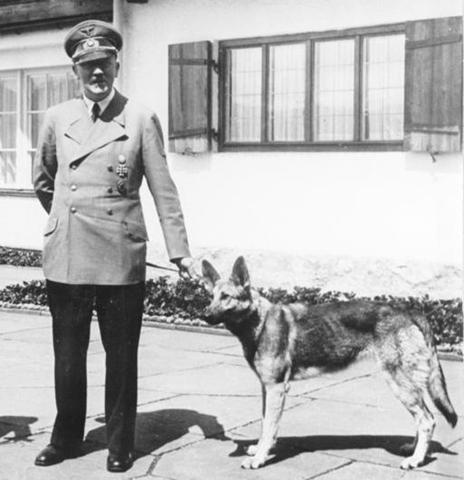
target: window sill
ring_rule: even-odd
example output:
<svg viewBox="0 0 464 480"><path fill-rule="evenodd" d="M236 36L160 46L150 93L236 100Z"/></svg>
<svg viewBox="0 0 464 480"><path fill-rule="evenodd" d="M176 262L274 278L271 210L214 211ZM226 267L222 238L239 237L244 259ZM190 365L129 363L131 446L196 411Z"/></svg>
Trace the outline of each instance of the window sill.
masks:
<svg viewBox="0 0 464 480"><path fill-rule="evenodd" d="M352 151L404 151L403 141L395 141L392 142L324 142L308 144L298 143L229 143L219 145L218 149L220 152L239 151L283 151L287 152L292 151L331 151L335 152Z"/></svg>
<svg viewBox="0 0 464 480"><path fill-rule="evenodd" d="M17 197L29 197L31 198L36 196L34 190L30 189L18 188L8 188L0 187L0 196Z"/></svg>

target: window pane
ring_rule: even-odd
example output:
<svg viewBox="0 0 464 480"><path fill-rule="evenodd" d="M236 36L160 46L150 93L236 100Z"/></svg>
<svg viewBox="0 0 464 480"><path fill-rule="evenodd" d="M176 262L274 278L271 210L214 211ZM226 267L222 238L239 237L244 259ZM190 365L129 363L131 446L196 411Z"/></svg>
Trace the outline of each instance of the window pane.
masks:
<svg viewBox="0 0 464 480"><path fill-rule="evenodd" d="M0 112L12 112L16 113L17 91L17 86L16 77L0 76Z"/></svg>
<svg viewBox="0 0 464 480"><path fill-rule="evenodd" d="M28 110L38 111L45 110L47 107L46 77L47 75L43 74L39 75L28 76L27 82L28 86Z"/></svg>
<svg viewBox="0 0 464 480"><path fill-rule="evenodd" d="M80 94L80 89L79 82L78 78L74 75L70 73L67 74L68 90L68 99L77 98Z"/></svg>
<svg viewBox="0 0 464 480"><path fill-rule="evenodd" d="M269 97L269 140L274 141L304 141L305 90L305 70L306 48L305 44L270 46Z"/></svg>
<svg viewBox="0 0 464 480"><path fill-rule="evenodd" d="M64 72L64 74L52 74L47 76L47 83L48 96L47 107L57 104L66 100L68 88L67 87L67 76Z"/></svg>
<svg viewBox="0 0 464 480"><path fill-rule="evenodd" d="M313 119L314 141L348 141L354 139L354 39L319 42L315 42L314 107Z"/></svg>
<svg viewBox="0 0 464 480"><path fill-rule="evenodd" d="M404 79L404 57L405 53L404 34L397 35L369 37L364 39L363 58L363 108L362 131L364 140L401 140L403 136Z"/></svg>
<svg viewBox="0 0 464 480"><path fill-rule="evenodd" d="M0 151L0 185L4 185L13 184L16 182L16 156L15 152L4 152Z"/></svg>
<svg viewBox="0 0 464 480"><path fill-rule="evenodd" d="M27 129L29 142L28 148L35 149L37 145L39 133L42 122L44 115L43 111L40 113L32 113L28 114L27 119Z"/></svg>
<svg viewBox="0 0 464 480"><path fill-rule="evenodd" d="M0 149L11 148L16 148L16 114L6 114L0 114Z"/></svg>
<svg viewBox="0 0 464 480"><path fill-rule="evenodd" d="M261 97L262 85L261 60L262 56L261 48L245 48L241 49L232 49L228 51L228 69L226 89L226 140L234 142L258 142L261 138Z"/></svg>
<svg viewBox="0 0 464 480"><path fill-rule="evenodd" d="M6 74L0 76L0 185L12 185L16 180L16 153L13 151L4 151L4 149L16 149L17 125L17 80L16 75Z"/></svg>

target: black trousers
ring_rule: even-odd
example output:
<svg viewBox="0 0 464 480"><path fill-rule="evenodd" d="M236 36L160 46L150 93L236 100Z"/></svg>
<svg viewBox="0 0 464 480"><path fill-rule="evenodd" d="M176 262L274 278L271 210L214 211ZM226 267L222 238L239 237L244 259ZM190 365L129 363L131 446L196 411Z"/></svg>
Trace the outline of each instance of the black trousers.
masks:
<svg viewBox="0 0 464 480"><path fill-rule="evenodd" d="M86 412L87 382L86 364L89 341L92 312L96 309L102 341L106 354L105 409L108 449L110 453L119 455L128 453L133 449L134 443L137 396L137 356L142 317L145 286L144 282L131 285L111 286L63 284L47 280L47 290L49 305L53 321L53 340L55 359L55 390L57 413L51 440L52 445L64 448L72 448L83 440Z"/></svg>

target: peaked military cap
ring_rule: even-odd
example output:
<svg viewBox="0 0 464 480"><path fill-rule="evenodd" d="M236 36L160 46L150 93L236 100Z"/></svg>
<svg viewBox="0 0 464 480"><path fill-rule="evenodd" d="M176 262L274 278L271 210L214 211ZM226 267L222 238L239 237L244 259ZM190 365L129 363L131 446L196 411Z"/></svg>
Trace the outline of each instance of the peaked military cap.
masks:
<svg viewBox="0 0 464 480"><path fill-rule="evenodd" d="M81 63L89 61L108 57L112 55L116 55L122 46L122 38L120 33L109 23L97 20L86 20L74 26L67 34L64 41L64 47L68 56L71 57L74 63Z"/></svg>

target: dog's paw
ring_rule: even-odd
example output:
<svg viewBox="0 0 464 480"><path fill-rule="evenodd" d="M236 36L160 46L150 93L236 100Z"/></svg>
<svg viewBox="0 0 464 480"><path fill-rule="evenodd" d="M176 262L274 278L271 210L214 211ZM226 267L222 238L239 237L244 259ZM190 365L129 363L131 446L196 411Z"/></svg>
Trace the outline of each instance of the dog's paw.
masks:
<svg viewBox="0 0 464 480"><path fill-rule="evenodd" d="M419 466L423 463L423 459L414 458L416 457L413 456L406 458L401 462L400 467L401 469L408 470L413 469Z"/></svg>
<svg viewBox="0 0 464 480"><path fill-rule="evenodd" d="M242 462L241 467L245 469L257 469L264 465L265 462L265 458L257 457L258 456L255 456L247 458Z"/></svg>
<svg viewBox="0 0 464 480"><path fill-rule="evenodd" d="M258 448L257 444L253 445L249 445L246 449L246 455L251 456L255 456L258 450Z"/></svg>

